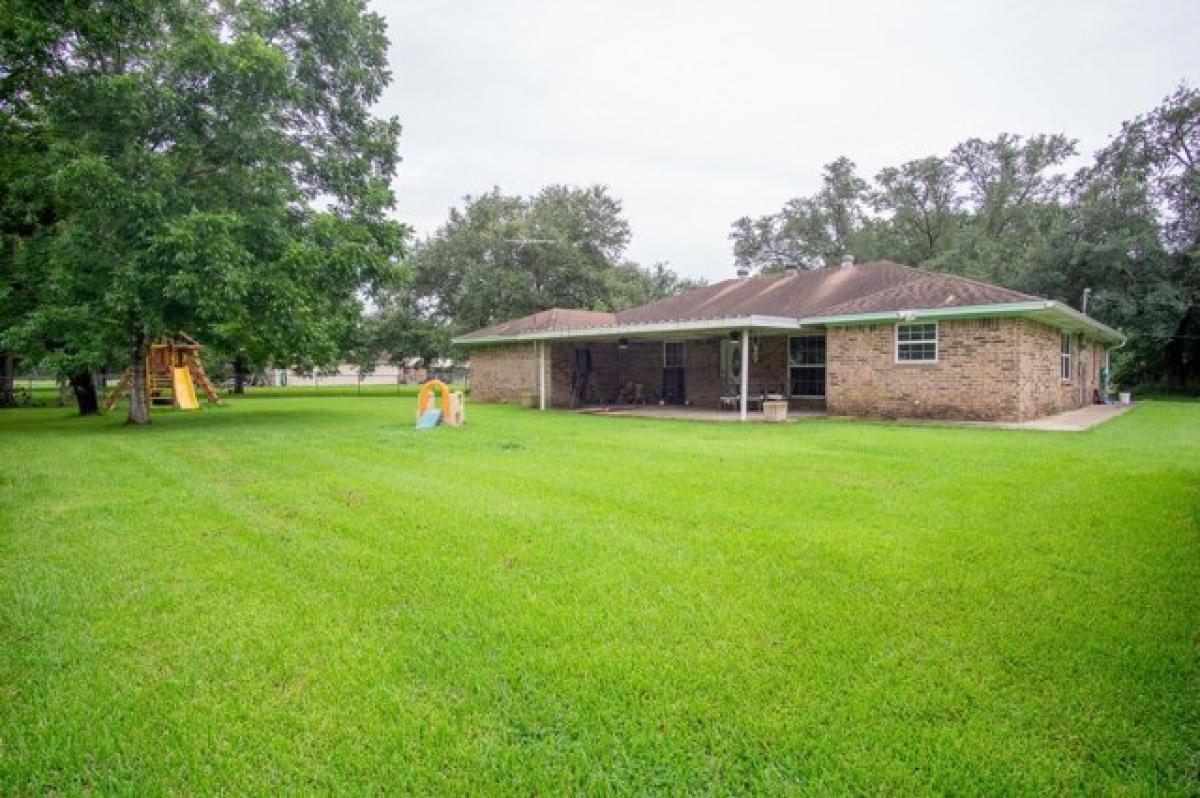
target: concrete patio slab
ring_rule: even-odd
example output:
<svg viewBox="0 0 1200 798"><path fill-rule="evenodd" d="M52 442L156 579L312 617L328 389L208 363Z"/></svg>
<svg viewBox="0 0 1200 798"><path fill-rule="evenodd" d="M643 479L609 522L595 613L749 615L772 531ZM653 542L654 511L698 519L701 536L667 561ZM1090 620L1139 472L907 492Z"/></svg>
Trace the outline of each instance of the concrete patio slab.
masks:
<svg viewBox="0 0 1200 798"><path fill-rule="evenodd" d="M1007 428L1070 432L1084 431L1125 413L1132 409L1134 405L1111 404L1113 405L1091 405L1049 416L1024 422L1000 425Z"/></svg>
<svg viewBox="0 0 1200 798"><path fill-rule="evenodd" d="M886 423L927 426L944 426L1072 432L1085 431L1131 410L1135 405L1092 405L1041 418L1022 422L963 421L923 419L896 419ZM594 415L715 422L739 422L739 414L734 412L675 406L645 405L616 405L610 406L579 408L576 412ZM818 418L827 415L819 411L790 410L788 421L804 418ZM749 413L747 422L762 423L767 421L760 410Z"/></svg>
<svg viewBox="0 0 1200 798"><path fill-rule="evenodd" d="M663 405L615 405L613 406L582 408L576 411L585 414L664 419L722 422L740 422L739 412L734 411L723 411L681 406ZM817 411L790 410L788 421L804 418L820 417L825 413ZM759 409L748 413L747 422L766 423L766 417Z"/></svg>

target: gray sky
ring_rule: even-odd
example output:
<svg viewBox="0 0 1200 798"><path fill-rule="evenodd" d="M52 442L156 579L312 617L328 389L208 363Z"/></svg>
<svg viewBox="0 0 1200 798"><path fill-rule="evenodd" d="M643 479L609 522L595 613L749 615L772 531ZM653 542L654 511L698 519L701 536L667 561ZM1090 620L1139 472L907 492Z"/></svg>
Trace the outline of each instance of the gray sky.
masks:
<svg viewBox="0 0 1200 798"><path fill-rule="evenodd" d="M606 184L623 203L634 234L628 255L644 264L664 259L680 274L717 279L732 275L728 228L736 217L774 212L789 198L815 190L822 165L845 153L870 177L881 167L948 150L966 137L1012 133L1063 132L1078 139L1085 155L1102 146L1123 120L1151 108L1181 80L1200 81L1200 2L1193 0L986 2L594 2L514 0L431 2L375 1L373 5L389 19L394 80L379 110L402 119L399 215L423 236L433 232L464 194L479 194L498 184L505 192L530 194L549 182Z"/></svg>

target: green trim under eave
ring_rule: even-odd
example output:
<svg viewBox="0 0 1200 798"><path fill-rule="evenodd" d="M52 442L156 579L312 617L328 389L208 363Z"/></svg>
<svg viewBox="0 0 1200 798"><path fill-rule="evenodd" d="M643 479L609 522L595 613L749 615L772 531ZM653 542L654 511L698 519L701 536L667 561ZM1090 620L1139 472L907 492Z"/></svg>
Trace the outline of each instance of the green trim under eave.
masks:
<svg viewBox="0 0 1200 798"><path fill-rule="evenodd" d="M948 320L999 317L1019 317L1030 318L1045 324L1065 328L1073 332L1090 332L1094 337L1107 343L1119 344L1126 340L1121 333L1086 315L1057 301L1049 300L1040 301L941 308L917 309L828 316L807 317L800 320L803 325L848 326L881 323L895 323L910 319Z"/></svg>

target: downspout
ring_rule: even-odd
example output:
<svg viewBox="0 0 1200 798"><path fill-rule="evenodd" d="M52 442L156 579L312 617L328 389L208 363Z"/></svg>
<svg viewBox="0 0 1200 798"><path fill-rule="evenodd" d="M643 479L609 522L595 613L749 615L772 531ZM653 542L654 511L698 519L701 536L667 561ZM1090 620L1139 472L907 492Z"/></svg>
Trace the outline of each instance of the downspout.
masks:
<svg viewBox="0 0 1200 798"><path fill-rule="evenodd" d="M741 359L740 394L739 398L740 420L744 422L748 417L748 396L750 344L750 338L749 329L742 329L740 353Z"/></svg>
<svg viewBox="0 0 1200 798"><path fill-rule="evenodd" d="M545 376L545 342L538 342L538 365L539 369L538 374L539 406L539 410L545 411L546 407Z"/></svg>
<svg viewBox="0 0 1200 798"><path fill-rule="evenodd" d="M1111 353L1124 347L1128 340L1128 336L1122 336L1120 343L1115 346L1111 346L1106 349L1106 354L1104 388L1104 394L1102 397L1105 403L1109 403L1109 393L1112 387L1111 358Z"/></svg>

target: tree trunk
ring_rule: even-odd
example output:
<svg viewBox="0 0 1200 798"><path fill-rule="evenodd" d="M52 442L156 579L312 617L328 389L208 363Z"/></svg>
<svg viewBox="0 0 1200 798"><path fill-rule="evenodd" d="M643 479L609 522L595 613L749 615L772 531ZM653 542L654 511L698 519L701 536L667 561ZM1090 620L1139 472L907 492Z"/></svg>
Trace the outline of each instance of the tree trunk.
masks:
<svg viewBox="0 0 1200 798"><path fill-rule="evenodd" d="M75 396L80 415L84 416L98 414L99 410L99 405L96 387L91 370L82 367L73 372L69 377L69 382Z"/></svg>
<svg viewBox="0 0 1200 798"><path fill-rule="evenodd" d="M127 420L128 424L144 425L150 422L147 398L147 381L146 364L147 346L144 332L139 330L135 335L135 343L133 349L133 360L131 370L132 377L129 392L129 407Z"/></svg>
<svg viewBox="0 0 1200 798"><path fill-rule="evenodd" d="M245 378L247 371L244 359L239 356L234 361L234 384L233 393L239 395L244 394L244 390Z"/></svg>
<svg viewBox="0 0 1200 798"><path fill-rule="evenodd" d="M9 352L0 352L0 407L13 406L16 402L14 390L14 377L17 364L17 358Z"/></svg>

